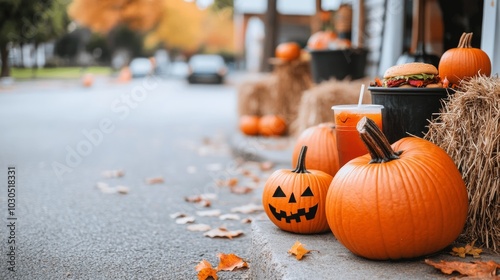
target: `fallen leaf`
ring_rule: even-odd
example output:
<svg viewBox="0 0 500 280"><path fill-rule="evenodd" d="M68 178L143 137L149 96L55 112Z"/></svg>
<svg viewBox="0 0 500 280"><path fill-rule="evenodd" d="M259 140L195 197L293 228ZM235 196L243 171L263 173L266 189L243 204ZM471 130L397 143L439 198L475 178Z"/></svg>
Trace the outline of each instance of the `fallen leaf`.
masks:
<svg viewBox="0 0 500 280"><path fill-rule="evenodd" d="M125 173L124 172L123 170L106 170L101 173L101 176L105 178L112 178L123 177Z"/></svg>
<svg viewBox="0 0 500 280"><path fill-rule="evenodd" d="M110 194L116 193L123 194L128 194L129 190L129 188L125 186L119 185L115 187L113 187L109 186L109 184L101 182L97 182L96 185L99 190L103 193Z"/></svg>
<svg viewBox="0 0 500 280"><path fill-rule="evenodd" d="M217 237L233 239L231 238L235 237L239 236L243 234L243 231L241 230L230 231L225 228L221 227L210 230L204 233L204 237L205 236L213 238Z"/></svg>
<svg viewBox="0 0 500 280"><path fill-rule="evenodd" d="M195 266L195 269L198 273L198 280L205 280L210 278L208 277L211 277L216 280L218 279L217 272L217 270L213 268L211 264L207 261L206 260L202 260L199 264Z"/></svg>
<svg viewBox="0 0 500 280"><path fill-rule="evenodd" d="M125 186L120 185L116 187L116 189L117 193L122 194L128 194L129 192L129 188Z"/></svg>
<svg viewBox="0 0 500 280"><path fill-rule="evenodd" d="M239 180L237 180L239 179L234 177L224 180L217 180L217 185L222 187L224 186L233 187L237 185Z"/></svg>
<svg viewBox="0 0 500 280"><path fill-rule="evenodd" d="M474 257L472 258L480 258L480 254L482 253L482 249L475 247L474 246L475 241L474 240L471 244L467 244L463 247L453 247L452 250L451 255L456 256L458 256L465 259L466 255L470 255Z"/></svg>
<svg viewBox="0 0 500 280"><path fill-rule="evenodd" d="M425 259L425 263L434 267L441 270L444 274L452 274L455 270L462 275L466 276L481 277L488 277L495 276L497 268L500 268L500 264L493 261L484 262L480 261L467 262L457 261L444 261L442 260L438 263L428 259Z"/></svg>
<svg viewBox="0 0 500 280"><path fill-rule="evenodd" d="M260 163L260 169L263 171L267 171L271 170L274 166L274 163L270 161L265 161Z"/></svg>
<svg viewBox="0 0 500 280"><path fill-rule="evenodd" d="M205 207L207 208L211 206L211 201L209 200L203 200L197 203L197 205L199 205L201 207Z"/></svg>
<svg viewBox="0 0 500 280"><path fill-rule="evenodd" d="M209 225L205 224L190 224L192 225L188 225L187 228L190 231L198 231L203 232L208 231L212 228Z"/></svg>
<svg viewBox="0 0 500 280"><path fill-rule="evenodd" d="M186 217L177 218L175 222L178 224L184 224L191 223L195 222L195 218L191 216L184 216Z"/></svg>
<svg viewBox="0 0 500 280"><path fill-rule="evenodd" d="M113 193L116 193L116 189L109 186L109 184L101 182L97 182L96 185L99 190L103 193L109 194Z"/></svg>
<svg viewBox="0 0 500 280"><path fill-rule="evenodd" d="M252 221L252 219L250 218L244 218L246 219L242 219L241 222L241 223L245 224L253 222Z"/></svg>
<svg viewBox="0 0 500 280"><path fill-rule="evenodd" d="M251 203L251 204L244 205L239 207L232 208L231 211L232 212L237 212L245 214L254 213L252 212L262 211L264 210L262 205L259 205Z"/></svg>
<svg viewBox="0 0 500 280"><path fill-rule="evenodd" d="M182 217L186 217L187 215L181 212L175 212L177 213L170 214L170 217L174 219L180 218Z"/></svg>
<svg viewBox="0 0 500 280"><path fill-rule="evenodd" d="M241 174L244 176L253 176L253 172L251 170L243 168L242 170L241 168Z"/></svg>
<svg viewBox="0 0 500 280"><path fill-rule="evenodd" d="M215 195L207 194L203 194L201 195L195 195L187 197L184 198L186 202L195 203L202 207L210 207L211 205L211 203L210 198L215 197L217 196Z"/></svg>
<svg viewBox="0 0 500 280"><path fill-rule="evenodd" d="M221 210L217 209L213 209L215 210L198 211L196 212L198 216L205 217L216 217L221 215Z"/></svg>
<svg viewBox="0 0 500 280"><path fill-rule="evenodd" d="M240 220L240 216L236 214L224 214L219 217L220 220Z"/></svg>
<svg viewBox="0 0 500 280"><path fill-rule="evenodd" d="M164 178L160 176L159 177L155 177L149 178L146 179L146 184L157 184L164 183Z"/></svg>
<svg viewBox="0 0 500 280"><path fill-rule="evenodd" d="M254 189L250 187L246 186L235 186L230 188L231 193L240 194L247 194L253 191Z"/></svg>
<svg viewBox="0 0 500 280"><path fill-rule="evenodd" d="M248 264L235 254L227 254L219 253L218 256L220 260L216 270L221 271L221 270L226 271L233 271L234 269L241 268L248 268Z"/></svg>
<svg viewBox="0 0 500 280"><path fill-rule="evenodd" d="M185 196L185 201L190 202L196 203L200 202L204 200L212 200L217 198L217 194L207 193L205 194L194 195L186 197Z"/></svg>
<svg viewBox="0 0 500 280"><path fill-rule="evenodd" d="M297 260L301 260L305 254L309 253L310 251L311 250L307 250L301 242L298 241L297 240L288 252L290 254L295 255Z"/></svg>

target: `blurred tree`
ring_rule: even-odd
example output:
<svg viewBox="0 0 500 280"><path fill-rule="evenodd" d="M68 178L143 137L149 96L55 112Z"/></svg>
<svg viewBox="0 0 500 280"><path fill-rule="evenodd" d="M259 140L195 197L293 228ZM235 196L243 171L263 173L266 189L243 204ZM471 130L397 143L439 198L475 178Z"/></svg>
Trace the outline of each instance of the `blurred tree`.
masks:
<svg viewBox="0 0 500 280"><path fill-rule="evenodd" d="M109 0L105 1L99 0L73 0L68 9L69 16L80 24L89 28L93 31L103 33L109 33L115 26L124 25L133 30L142 31L147 31L153 28L161 18L163 10L158 7L162 7L162 0Z"/></svg>
<svg viewBox="0 0 500 280"><path fill-rule="evenodd" d="M188 2L181 0L164 0L164 13L166 16L162 19L157 27L146 37L146 46L153 47L161 43L170 49L182 50L187 53L200 52L229 52L234 51L232 7L232 1L224 0L220 0L220 3L227 2L228 4L218 6L218 8L211 8L207 10L203 10L199 9L195 2Z"/></svg>
<svg viewBox="0 0 500 280"><path fill-rule="evenodd" d="M187 52L195 52L199 47L202 39L204 35L201 27L207 11L200 10L194 2L186 2L182 0L165 0L163 6L165 16L161 20L157 28L150 33L146 40L146 46L155 46L164 41L164 45L171 49L181 49Z"/></svg>
<svg viewBox="0 0 500 280"><path fill-rule="evenodd" d="M228 9L232 12L234 8L234 1L232 0L214 0L214 1L211 7L213 11L219 11Z"/></svg>
<svg viewBox="0 0 500 280"><path fill-rule="evenodd" d="M35 47L39 43L52 39L64 33L66 29L67 18L65 13L67 1L63 0L45 0L41 1L35 0L1 0L0 5L0 58L2 62L2 68L0 73L0 77L10 76L8 56L9 52L8 43L14 44L35 43Z"/></svg>

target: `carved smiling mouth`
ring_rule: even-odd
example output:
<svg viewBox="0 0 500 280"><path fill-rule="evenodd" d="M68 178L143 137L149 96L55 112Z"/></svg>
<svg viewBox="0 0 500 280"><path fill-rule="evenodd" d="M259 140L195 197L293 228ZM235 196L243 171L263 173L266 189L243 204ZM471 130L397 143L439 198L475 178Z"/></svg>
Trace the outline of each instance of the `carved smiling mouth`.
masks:
<svg viewBox="0 0 500 280"><path fill-rule="evenodd" d="M282 218L286 220L286 223L290 223L293 219L297 222L301 222L301 217L303 216L308 220L314 219L315 216L317 211L318 205L317 203L314 207L310 207L308 212L307 213L305 208L302 208L298 209L297 213L292 213L294 214L287 215L285 211L281 211L278 213L275 207L274 207L270 204L269 203L269 208L274 216L277 220L281 221Z"/></svg>

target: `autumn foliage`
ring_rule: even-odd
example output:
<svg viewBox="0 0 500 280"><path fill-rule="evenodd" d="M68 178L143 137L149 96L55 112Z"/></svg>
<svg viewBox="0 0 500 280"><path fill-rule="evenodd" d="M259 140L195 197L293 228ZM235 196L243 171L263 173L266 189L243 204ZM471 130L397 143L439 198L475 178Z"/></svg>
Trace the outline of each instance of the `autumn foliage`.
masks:
<svg viewBox="0 0 500 280"><path fill-rule="evenodd" d="M88 0L73 0L68 9L68 15L80 24L87 27L96 32L107 33L116 26L122 24L127 26L131 29L141 31L146 31L152 29L158 22L162 16L163 11L162 6L163 0L116 0L110 1Z"/></svg>

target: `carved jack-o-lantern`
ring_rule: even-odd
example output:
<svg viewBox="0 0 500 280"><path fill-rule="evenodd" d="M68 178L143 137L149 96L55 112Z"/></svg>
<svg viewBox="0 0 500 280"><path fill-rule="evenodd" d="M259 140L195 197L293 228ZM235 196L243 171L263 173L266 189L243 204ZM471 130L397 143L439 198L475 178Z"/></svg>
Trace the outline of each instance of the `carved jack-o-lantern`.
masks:
<svg viewBox="0 0 500 280"><path fill-rule="evenodd" d="M292 170L281 169L274 172L267 180L264 188L262 200L265 211L267 215L274 224L283 230L296 233L317 233L324 232L329 230L325 212L325 202L328 189L333 177L325 172L317 170L306 170L305 165L305 157L308 146L303 146L298 158L298 162L296 168Z"/></svg>

